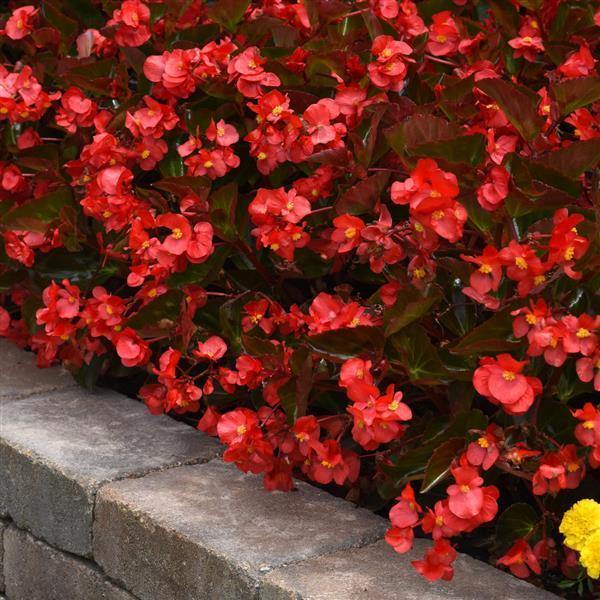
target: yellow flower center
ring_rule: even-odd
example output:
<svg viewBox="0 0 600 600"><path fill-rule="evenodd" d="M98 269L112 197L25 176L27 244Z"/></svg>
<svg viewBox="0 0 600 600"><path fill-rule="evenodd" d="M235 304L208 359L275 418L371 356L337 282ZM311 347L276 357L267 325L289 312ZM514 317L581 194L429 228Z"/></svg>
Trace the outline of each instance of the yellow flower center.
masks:
<svg viewBox="0 0 600 600"><path fill-rule="evenodd" d="M574 256L574 248L570 246L570 247L567 248L564 253L564 259L567 260L572 260Z"/></svg>
<svg viewBox="0 0 600 600"><path fill-rule="evenodd" d="M511 381L515 380L516 376L517 375L513 372L505 370L502 374L503 379L507 381Z"/></svg>
<svg viewBox="0 0 600 600"><path fill-rule="evenodd" d="M345 230L345 236L346 238L351 239L355 237L357 232L356 228L352 227L350 227Z"/></svg>
<svg viewBox="0 0 600 600"><path fill-rule="evenodd" d="M492 272L492 267L488 264L485 263L480 266L479 271L484 274L488 274Z"/></svg>
<svg viewBox="0 0 600 600"><path fill-rule="evenodd" d="M489 441L484 437L480 437L477 441L478 445L482 448L484 448L484 449L489 447Z"/></svg>
<svg viewBox="0 0 600 600"><path fill-rule="evenodd" d="M537 317L533 314L529 313L531 314L527 314L525 317L526 322L530 325L535 325L537 322Z"/></svg>
<svg viewBox="0 0 600 600"><path fill-rule="evenodd" d="M177 228L176 228L172 230L172 237L177 240L182 238L183 237L183 233L181 229Z"/></svg>
<svg viewBox="0 0 600 600"><path fill-rule="evenodd" d="M144 149L141 153L142 160L143 159L145 159L149 157L150 155L150 151L146 149Z"/></svg>
<svg viewBox="0 0 600 600"><path fill-rule="evenodd" d="M516 257L515 260L515 264L520 270L524 270L527 269L527 264L526 260L522 257Z"/></svg>
<svg viewBox="0 0 600 600"><path fill-rule="evenodd" d="M247 430L246 426L242 424L237 427L236 431L238 435L243 435L245 434Z"/></svg>
<svg viewBox="0 0 600 600"><path fill-rule="evenodd" d="M579 328L577 332L576 333L576 337L580 339L584 339L591 336L591 332L588 329L584 328Z"/></svg>

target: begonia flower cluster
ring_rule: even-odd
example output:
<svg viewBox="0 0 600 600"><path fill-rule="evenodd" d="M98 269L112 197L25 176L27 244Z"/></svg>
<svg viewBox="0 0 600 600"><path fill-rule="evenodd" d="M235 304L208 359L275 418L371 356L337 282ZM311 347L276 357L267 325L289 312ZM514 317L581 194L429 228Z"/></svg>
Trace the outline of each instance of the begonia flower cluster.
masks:
<svg viewBox="0 0 600 600"><path fill-rule="evenodd" d="M142 0L88 3L81 12L68 0L40 4L11 0L0 7L0 336L35 352L40 368L62 363L84 386L111 386L141 399L153 415L168 414L223 443L223 460L262 479L266 490L292 491L301 479L389 516L388 543L398 554L410 551L416 536L432 539L424 555L411 563L426 580L452 580L457 553L468 552L554 593L584 589L597 593L597 542L573 546L573 527L560 527L564 512L598 487L600 459L600 8L576 0L423 2L410 0L193 0L183 3Z"/></svg>

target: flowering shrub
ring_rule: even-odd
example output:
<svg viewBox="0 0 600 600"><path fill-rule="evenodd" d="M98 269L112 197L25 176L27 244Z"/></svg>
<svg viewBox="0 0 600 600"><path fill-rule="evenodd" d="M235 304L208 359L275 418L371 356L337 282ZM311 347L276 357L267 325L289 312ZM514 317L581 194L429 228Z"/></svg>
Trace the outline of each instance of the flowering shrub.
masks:
<svg viewBox="0 0 600 600"><path fill-rule="evenodd" d="M31 5L11 1L2 18L0 106L3 139L0 166L0 334L36 351L39 366L62 362L87 386L99 381L140 395L152 413L171 413L222 440L225 460L262 477L267 490L292 490L294 475L326 486L391 517L387 540L400 554L410 549L416 532L435 541L415 568L428 579L451 579L457 550L467 550L538 584L586 594L599 570L597 533L581 546L561 516L576 501L597 492L600 457L600 318L598 312L600 217L600 77L597 70L600 12L580 0L347 0L94 1L47 0Z"/></svg>

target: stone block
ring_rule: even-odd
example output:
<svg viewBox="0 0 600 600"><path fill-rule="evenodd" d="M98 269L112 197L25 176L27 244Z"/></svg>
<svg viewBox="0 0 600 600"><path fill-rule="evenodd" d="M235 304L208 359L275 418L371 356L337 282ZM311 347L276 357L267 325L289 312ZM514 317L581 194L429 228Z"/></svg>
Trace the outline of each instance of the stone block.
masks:
<svg viewBox="0 0 600 600"><path fill-rule="evenodd" d="M430 582L423 578L410 564L412 560L420 559L431 544L429 540L415 540L415 546L411 552L401 555L397 553L384 541L356 549L347 550L293 564L274 570L264 577L259 600L400 600L480 600L484 598L496 600L559 600L558 597L473 558L460 553L454 564L455 571L454 580Z"/></svg>
<svg viewBox="0 0 600 600"><path fill-rule="evenodd" d="M0 339L0 355L2 362L2 368L0 372L0 402L5 398L13 398L71 387L77 385L68 371L60 367L54 367L46 369L39 369L36 365L35 357L33 353L22 350L13 343L5 339ZM0 410L0 428L2 415Z"/></svg>
<svg viewBox="0 0 600 600"><path fill-rule="evenodd" d="M2 427L0 431L0 502L17 526L31 531L34 535L63 550L86 556L91 555L91 529L96 491L104 483L123 478L140 476L151 471L209 460L219 453L217 442L192 428L165 416L158 417L150 414L144 405L120 394L105 391L93 394L77 387L63 391L3 400L2 408Z"/></svg>
<svg viewBox="0 0 600 600"><path fill-rule="evenodd" d="M129 593L110 582L93 563L59 551L37 540L27 533L12 526L7 529L5 536L6 593L11 600L136 600Z"/></svg>
<svg viewBox="0 0 600 600"><path fill-rule="evenodd" d="M385 520L302 482L298 484L298 491L290 493L264 491L260 477L242 474L234 467L216 460L202 465L188 466L106 485L99 491L94 521L94 558L107 574L142 600L249 600L257 598L260 578L273 568L344 548L363 545L380 538L385 530Z"/></svg>
<svg viewBox="0 0 600 600"><path fill-rule="evenodd" d="M8 526L8 522L0 520L0 593L4 591L4 578L3 559L4 553L3 536L7 526Z"/></svg>

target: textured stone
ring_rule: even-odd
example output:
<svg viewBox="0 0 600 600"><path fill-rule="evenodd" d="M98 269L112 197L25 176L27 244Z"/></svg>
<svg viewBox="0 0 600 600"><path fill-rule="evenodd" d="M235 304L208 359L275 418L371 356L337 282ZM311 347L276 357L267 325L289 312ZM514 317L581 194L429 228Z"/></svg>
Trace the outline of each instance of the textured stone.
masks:
<svg viewBox="0 0 600 600"><path fill-rule="evenodd" d="M4 580L3 559L4 551L3 542L3 538L4 532L8 524L7 522L0 520L0 593L4 591Z"/></svg>
<svg viewBox="0 0 600 600"><path fill-rule="evenodd" d="M182 600L186 599L221 600L250 600L257 597L259 579L272 568L339 549L362 545L380 538L385 528L383 519L304 483L299 483L297 493L265 492L260 477L244 475L231 466L216 460L203 465L188 466L148 475L141 479L116 482L103 487L98 494L94 526L94 558L106 573L142 600Z"/></svg>
<svg viewBox="0 0 600 600"><path fill-rule="evenodd" d="M421 557L432 542L424 540L416 540L412 551L403 555L398 554L384 541L360 548L335 553L277 569L266 575L261 588L260 600L399 600L444 600L448 599L479 600L486 598L497 600L558 600L558 597L461 553L454 564L455 572L453 580L449 582L441 581L430 583L414 570L410 562Z"/></svg>
<svg viewBox="0 0 600 600"><path fill-rule="evenodd" d="M12 400L4 398L2 406L3 423L0 432L0 506L4 505L17 526L27 529L56 547L81 555L91 555L91 528L96 490L104 483L169 467L209 460L218 453L219 446L214 440L189 427L166 416L151 416L143 404L116 393L108 392L94 394L76 388Z"/></svg>
<svg viewBox="0 0 600 600"><path fill-rule="evenodd" d="M37 540L27 533L10 526L5 534L6 593L11 600L136 600L129 593L117 587L107 579L93 563L59 551Z"/></svg>
<svg viewBox="0 0 600 600"><path fill-rule="evenodd" d="M11 342L5 339L0 339L0 356L2 360L2 368L0 372L0 401L4 398L12 398L51 391L75 386L76 384L69 372L59 367L44 369L37 369L34 353L24 351ZM0 410L0 428L2 425L2 415Z"/></svg>

